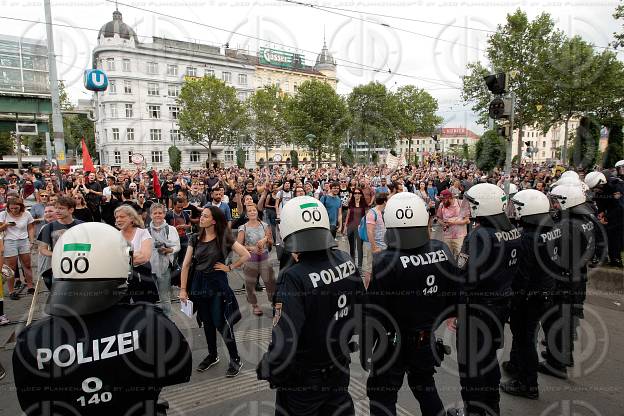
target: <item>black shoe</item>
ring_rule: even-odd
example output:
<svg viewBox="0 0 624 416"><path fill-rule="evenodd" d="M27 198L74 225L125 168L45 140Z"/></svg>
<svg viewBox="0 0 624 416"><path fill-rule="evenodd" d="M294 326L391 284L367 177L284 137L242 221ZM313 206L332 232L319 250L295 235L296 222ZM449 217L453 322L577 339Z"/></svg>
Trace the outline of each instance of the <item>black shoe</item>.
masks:
<svg viewBox="0 0 624 416"><path fill-rule="evenodd" d="M446 410L446 416L465 416L464 409L460 408L451 408Z"/></svg>
<svg viewBox="0 0 624 416"><path fill-rule="evenodd" d="M35 288L33 287L29 288L28 288L27 292L29 295L33 295L35 292Z"/></svg>
<svg viewBox="0 0 624 416"><path fill-rule="evenodd" d="M255 291L258 292L262 292L264 288L264 286L262 286L258 281L255 286Z"/></svg>
<svg viewBox="0 0 624 416"><path fill-rule="evenodd" d="M510 375L515 378L515 376L519 373L519 369L517 365L514 362L510 361L504 361L501 366L504 371Z"/></svg>
<svg viewBox="0 0 624 416"><path fill-rule="evenodd" d="M240 359L236 360L231 360L228 368L226 372L226 377L231 378L232 378L238 375L243 365L242 361Z"/></svg>
<svg viewBox="0 0 624 416"><path fill-rule="evenodd" d="M199 364L196 370L199 372L201 372L205 371L215 365L219 362L219 357L217 356L211 356L209 355Z"/></svg>
<svg viewBox="0 0 624 416"><path fill-rule="evenodd" d="M624 266L622 262L620 261L610 261L609 263L609 267L619 268L623 268Z"/></svg>
<svg viewBox="0 0 624 416"><path fill-rule="evenodd" d="M15 281L14 285L14 289L16 290L22 287L22 283L19 279Z"/></svg>
<svg viewBox="0 0 624 416"><path fill-rule="evenodd" d="M513 379L506 382L499 384L502 391L511 395L527 398L533 400L537 400L539 397L539 392L536 387L530 388L525 384L516 379Z"/></svg>
<svg viewBox="0 0 624 416"><path fill-rule="evenodd" d="M9 298L13 300L19 300L20 298L19 294L15 291L11 293L10 292Z"/></svg>
<svg viewBox="0 0 624 416"><path fill-rule="evenodd" d="M562 368L555 367L548 363L544 362L540 362L538 365L538 372L558 378L563 380L567 380L567 370L565 367L561 369Z"/></svg>

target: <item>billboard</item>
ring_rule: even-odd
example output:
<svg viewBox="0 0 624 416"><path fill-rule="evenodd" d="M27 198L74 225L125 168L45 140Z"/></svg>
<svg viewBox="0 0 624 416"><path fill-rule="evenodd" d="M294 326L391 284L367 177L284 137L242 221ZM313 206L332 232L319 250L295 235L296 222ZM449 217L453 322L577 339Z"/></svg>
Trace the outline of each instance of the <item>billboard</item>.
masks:
<svg viewBox="0 0 624 416"><path fill-rule="evenodd" d="M267 48L260 48L258 54L259 62L260 64L274 66L284 68L295 68L304 66L305 59L304 55L290 52L275 50Z"/></svg>

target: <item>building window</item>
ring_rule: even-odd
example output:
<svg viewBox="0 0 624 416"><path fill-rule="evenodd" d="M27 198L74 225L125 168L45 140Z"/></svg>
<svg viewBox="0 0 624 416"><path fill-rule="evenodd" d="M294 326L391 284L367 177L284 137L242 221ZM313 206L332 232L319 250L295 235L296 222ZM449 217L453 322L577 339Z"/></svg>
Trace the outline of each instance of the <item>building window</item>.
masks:
<svg viewBox="0 0 624 416"><path fill-rule="evenodd" d="M152 163L162 163L162 152L160 151L152 151L151 154L151 159Z"/></svg>
<svg viewBox="0 0 624 416"><path fill-rule="evenodd" d="M298 85L295 81L293 84L293 91L296 92L297 92L298 88Z"/></svg>
<svg viewBox="0 0 624 416"><path fill-rule="evenodd" d="M114 151L114 163L117 165L121 165L121 153L118 151Z"/></svg>
<svg viewBox="0 0 624 416"><path fill-rule="evenodd" d="M214 77L215 75L215 74L214 70L210 69L206 69L205 72L205 76L207 76Z"/></svg>
<svg viewBox="0 0 624 416"><path fill-rule="evenodd" d="M173 130L170 130L170 140L174 143L180 140L180 135L179 130L175 129L171 129Z"/></svg>
<svg viewBox="0 0 624 416"><path fill-rule="evenodd" d="M125 117L128 118L132 118L133 116L133 104L125 104Z"/></svg>
<svg viewBox="0 0 624 416"><path fill-rule="evenodd" d="M234 160L234 151L232 150L225 150L224 153L224 159L226 162L230 162Z"/></svg>
<svg viewBox="0 0 624 416"><path fill-rule="evenodd" d="M107 71L114 71L115 69L115 62L114 58L107 58L106 61L106 67Z"/></svg>
<svg viewBox="0 0 624 416"><path fill-rule="evenodd" d="M542 147L546 147L546 141L543 141L542 143Z"/></svg>
<svg viewBox="0 0 624 416"><path fill-rule="evenodd" d="M119 141L120 137L119 130L119 128L112 128L112 135L113 141Z"/></svg>
<svg viewBox="0 0 624 416"><path fill-rule="evenodd" d="M147 62L147 73L150 74L158 74L158 63L154 62Z"/></svg>
<svg viewBox="0 0 624 416"><path fill-rule="evenodd" d="M117 104L110 104L110 117L113 118L118 118Z"/></svg>
<svg viewBox="0 0 624 416"><path fill-rule="evenodd" d="M156 119L160 119L160 106L158 105L148 105L148 110L149 118Z"/></svg>
<svg viewBox="0 0 624 416"><path fill-rule="evenodd" d="M116 94L117 92L116 85L116 81L114 80L110 80L109 83L109 94Z"/></svg>
<svg viewBox="0 0 624 416"><path fill-rule="evenodd" d="M247 74L238 74L238 81L239 85L247 85Z"/></svg>
<svg viewBox="0 0 624 416"><path fill-rule="evenodd" d="M134 139L134 128L127 128L126 131L126 140L131 141L135 140Z"/></svg>
<svg viewBox="0 0 624 416"><path fill-rule="evenodd" d="M289 81L287 80L285 81L284 82L283 89L285 92L289 92Z"/></svg>
<svg viewBox="0 0 624 416"><path fill-rule="evenodd" d="M159 129L150 129L150 140L153 141L161 141L161 130Z"/></svg>
<svg viewBox="0 0 624 416"><path fill-rule="evenodd" d="M167 67L167 75L170 76L177 76L178 74L178 66L176 65L169 64Z"/></svg>
<svg viewBox="0 0 624 416"><path fill-rule="evenodd" d="M188 66L190 67L186 67L186 76L190 76L195 77L197 73L197 69L196 67L192 67Z"/></svg>
<svg viewBox="0 0 624 416"><path fill-rule="evenodd" d="M543 158L544 156L545 158L545 152L543 151L541 153Z"/></svg>
<svg viewBox="0 0 624 416"><path fill-rule="evenodd" d="M190 162L199 162L200 160L200 153L201 152L194 150L190 152Z"/></svg>
<svg viewBox="0 0 624 416"><path fill-rule="evenodd" d="M130 72L131 70L131 60L126 58L125 58L122 60L123 64L123 71L126 72Z"/></svg>
<svg viewBox="0 0 624 416"><path fill-rule="evenodd" d="M158 96L159 94L159 87L158 83L148 83L148 96Z"/></svg>
<svg viewBox="0 0 624 416"><path fill-rule="evenodd" d="M103 129L103 139L106 143L107 139L107 129Z"/></svg>
<svg viewBox="0 0 624 416"><path fill-rule="evenodd" d="M124 81L124 93L127 94L132 94L132 85L131 81Z"/></svg>
<svg viewBox="0 0 624 416"><path fill-rule="evenodd" d="M131 151L126 152L128 153L128 163L131 164L133 163L132 159L133 151L129 150Z"/></svg>
<svg viewBox="0 0 624 416"><path fill-rule="evenodd" d="M171 118L177 120L179 117L179 111L180 113L179 107L175 106L169 106L169 110L170 116Z"/></svg>
<svg viewBox="0 0 624 416"><path fill-rule="evenodd" d="M248 161L250 160L250 154L249 150L245 150L245 160Z"/></svg>
<svg viewBox="0 0 624 416"><path fill-rule="evenodd" d="M180 89L180 85L170 84L168 86L168 96L173 97L178 97L179 95Z"/></svg>
<svg viewBox="0 0 624 416"><path fill-rule="evenodd" d="M231 73L229 72L222 72L222 80L226 83L231 83Z"/></svg>

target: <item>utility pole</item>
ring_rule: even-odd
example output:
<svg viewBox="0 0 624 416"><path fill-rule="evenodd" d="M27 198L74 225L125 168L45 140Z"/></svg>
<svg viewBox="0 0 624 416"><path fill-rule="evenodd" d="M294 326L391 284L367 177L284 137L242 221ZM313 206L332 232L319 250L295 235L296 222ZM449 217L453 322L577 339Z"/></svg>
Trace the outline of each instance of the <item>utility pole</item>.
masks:
<svg viewBox="0 0 624 416"><path fill-rule="evenodd" d="M507 145L506 159L505 170L505 176L504 189L507 196L507 202L509 205L509 198L510 178L512 166L512 153L513 139L514 119L516 99L516 95L512 91L510 95L511 99L511 109L510 120L509 137Z"/></svg>
<svg viewBox="0 0 624 416"><path fill-rule="evenodd" d="M52 21L51 12L50 0L44 0L44 8L46 24L46 28L48 52L49 77L51 94L52 108L52 123L54 131L54 148L58 167L66 166L65 147L63 121L61 113L57 71L55 58Z"/></svg>

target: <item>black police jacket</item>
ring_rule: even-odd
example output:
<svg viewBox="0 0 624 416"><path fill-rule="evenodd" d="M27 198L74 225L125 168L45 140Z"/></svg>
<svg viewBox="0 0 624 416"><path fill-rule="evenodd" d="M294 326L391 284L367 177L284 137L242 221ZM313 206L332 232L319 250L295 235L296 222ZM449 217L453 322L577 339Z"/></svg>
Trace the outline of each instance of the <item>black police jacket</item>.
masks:
<svg viewBox="0 0 624 416"><path fill-rule="evenodd" d="M464 241L462 249L458 259L458 265L462 271L460 278L460 302L483 303L495 302L513 295L512 284L517 277L522 247L520 230L516 228L506 231L501 230L489 224L485 225L482 223L470 232Z"/></svg>
<svg viewBox="0 0 624 416"><path fill-rule="evenodd" d="M521 241L522 245L521 256L519 260L519 278L515 280L513 288L516 292L522 294L541 294L550 292L555 286L555 282L561 279L561 275L564 270L561 266L560 254L563 234L560 228L546 225L523 224Z"/></svg>
<svg viewBox="0 0 624 416"><path fill-rule="evenodd" d="M353 261L347 253L337 250L303 253L299 257L299 261L280 272L274 299L274 310L272 340L258 367L258 378L268 380L277 385L285 384L294 371L326 368L333 365L342 365L348 361L351 350L349 343L359 325L355 321L357 314L355 309L364 295L364 285Z"/></svg>
<svg viewBox="0 0 624 416"><path fill-rule="evenodd" d="M565 210L560 213L559 220L557 225L562 231L562 247L560 255L561 266L565 269L565 275L564 280L571 282L578 282L585 281L587 277L587 266L597 253L599 257L604 256L603 251L607 248L602 245L596 243L600 240L596 237L603 232L602 227L594 215L582 214L574 213L569 210ZM605 240L601 236L600 241Z"/></svg>
<svg viewBox="0 0 624 416"><path fill-rule="evenodd" d="M138 304L134 305L116 305L102 312L78 317L68 317L50 316L27 327L18 335L13 357L13 370L19 403L26 415L61 416L90 415L115 415L134 416L155 415L158 397L162 387L189 381L191 372L191 352L186 340L174 323L166 317L160 309L150 305Z"/></svg>
<svg viewBox="0 0 624 416"><path fill-rule="evenodd" d="M434 323L439 325L447 315L453 315L453 307L457 300L457 286L459 273L453 256L446 244L437 240L431 240L425 245L415 249L405 250L387 249L374 255L372 274L367 293L367 320L372 319L380 322L388 332L399 331L404 337L422 331L435 331Z"/></svg>

